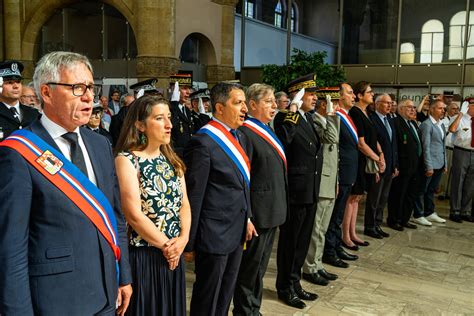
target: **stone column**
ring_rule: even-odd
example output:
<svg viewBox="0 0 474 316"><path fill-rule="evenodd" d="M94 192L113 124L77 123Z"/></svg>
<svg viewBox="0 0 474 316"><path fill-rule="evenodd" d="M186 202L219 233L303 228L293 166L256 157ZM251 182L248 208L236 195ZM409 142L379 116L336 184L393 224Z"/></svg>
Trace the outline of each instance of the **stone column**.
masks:
<svg viewBox="0 0 474 316"><path fill-rule="evenodd" d="M207 70L207 79L209 84L212 85L223 80L231 80L235 79L234 56L234 32L235 10L238 0L214 0L212 1L222 6L221 36L221 57L219 65L208 65Z"/></svg>
<svg viewBox="0 0 474 316"><path fill-rule="evenodd" d="M140 0L135 3L135 11L137 12L136 27L136 34L135 32L138 53L137 58L137 76L139 80L146 79L154 77L158 78L157 86L163 88L167 88L169 75L175 73L179 68L179 60L174 56L175 52L175 0Z"/></svg>
<svg viewBox="0 0 474 316"><path fill-rule="evenodd" d="M20 0L4 0L3 3L4 33L3 37L5 46L5 59L16 59L21 60L21 27L20 23L21 19L20 16Z"/></svg>

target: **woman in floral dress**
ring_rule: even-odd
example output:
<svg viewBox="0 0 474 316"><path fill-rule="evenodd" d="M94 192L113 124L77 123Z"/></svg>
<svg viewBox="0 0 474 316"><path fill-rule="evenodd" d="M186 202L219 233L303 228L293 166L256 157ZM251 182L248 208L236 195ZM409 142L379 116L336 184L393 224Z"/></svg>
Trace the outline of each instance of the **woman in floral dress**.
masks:
<svg viewBox="0 0 474 316"><path fill-rule="evenodd" d="M168 102L164 99L153 96L143 96L131 104L115 150L117 156L115 161L120 188L122 208L129 227L129 238L130 262L133 279L133 294L126 315L186 315L185 274L182 253L188 240L191 218L184 177L185 167L182 161L173 151L170 145L171 127L171 115Z"/></svg>

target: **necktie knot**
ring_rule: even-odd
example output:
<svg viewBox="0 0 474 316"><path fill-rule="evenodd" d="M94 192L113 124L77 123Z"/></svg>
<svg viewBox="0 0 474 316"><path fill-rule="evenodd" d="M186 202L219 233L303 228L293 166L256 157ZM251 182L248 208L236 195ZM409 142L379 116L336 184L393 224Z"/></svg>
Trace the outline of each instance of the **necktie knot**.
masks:
<svg viewBox="0 0 474 316"><path fill-rule="evenodd" d="M235 129L230 129L230 132L237 141L238 139L237 133Z"/></svg>
<svg viewBox="0 0 474 316"><path fill-rule="evenodd" d="M17 109L14 107L10 107L10 112L11 110L12 114L16 121L20 122L19 115Z"/></svg>
<svg viewBox="0 0 474 316"><path fill-rule="evenodd" d="M62 137L68 141L71 145L73 144L77 144L78 142L78 137L77 133L73 132L68 132L62 135Z"/></svg>
<svg viewBox="0 0 474 316"><path fill-rule="evenodd" d="M88 174L87 169L83 153L78 141L78 134L74 132L68 132L62 135L62 137L70 143L70 150L71 162L79 168L79 169L87 178Z"/></svg>

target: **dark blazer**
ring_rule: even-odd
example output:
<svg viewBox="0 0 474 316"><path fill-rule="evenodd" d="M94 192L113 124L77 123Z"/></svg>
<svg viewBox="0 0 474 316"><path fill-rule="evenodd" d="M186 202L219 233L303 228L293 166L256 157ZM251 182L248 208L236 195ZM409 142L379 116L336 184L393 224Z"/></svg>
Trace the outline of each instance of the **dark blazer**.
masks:
<svg viewBox="0 0 474 316"><path fill-rule="evenodd" d="M375 112L369 114L369 117L372 121L377 131L377 140L381 147L385 159L386 167L384 174L388 172L392 174L398 166L398 153L395 126L393 119L388 119L388 121L392 131L392 141L383 122Z"/></svg>
<svg viewBox="0 0 474 316"><path fill-rule="evenodd" d="M259 228L270 228L280 226L286 221L288 204L286 168L283 161L276 150L266 141L247 127L244 126L239 129L247 136L249 147L249 158L251 161L251 179L250 192L251 206L253 211L252 216L252 221L255 226Z"/></svg>
<svg viewBox="0 0 474 316"><path fill-rule="evenodd" d="M179 108L179 103L175 101L170 102L171 107L172 121L172 125L173 125L171 134L172 146L175 152L182 158L184 154L184 149L194 133L196 132L196 127L194 126L194 122L191 111L185 106L186 116L183 113Z"/></svg>
<svg viewBox="0 0 474 316"><path fill-rule="evenodd" d="M70 200L13 149L0 146L0 170L2 170L2 180L0 184L0 248L2 252L0 259L0 315L93 315L107 307L115 309L115 304L118 288L114 254L104 238L72 201ZM120 209L120 198L114 165L109 162L112 158L111 148L105 138L99 137L89 130L81 127L80 132L88 151L95 173L98 187L104 194L113 207L117 220L119 243L121 251L119 284L128 284L132 282L128 260L128 244L124 218ZM60 150L39 121L35 121L27 128L56 149Z"/></svg>
<svg viewBox="0 0 474 316"><path fill-rule="evenodd" d="M35 109L22 104L20 104L20 108L22 119L21 123L19 124L7 106L0 101L0 126L3 131L3 137L5 138L9 136L12 132L21 128L24 128L31 124L35 119L39 117L39 112Z"/></svg>
<svg viewBox="0 0 474 316"><path fill-rule="evenodd" d="M109 129L110 134L112 138L112 145L115 146L118 140L124 121L129 109L129 106L125 106L120 109L120 112L113 116L112 117Z"/></svg>
<svg viewBox="0 0 474 316"><path fill-rule="evenodd" d="M247 219L250 215L250 194L249 189L237 167L234 163L215 141L205 134L196 134L189 142L184 152L184 161L187 167L186 180L188 197L191 207L192 219L189 240L185 251L192 251L196 250L213 254L228 254L235 250L244 241ZM248 152L248 147L245 135L237 130L239 141L246 152Z"/></svg>
<svg viewBox="0 0 474 316"><path fill-rule="evenodd" d="M400 173L405 173L412 174L418 170L419 163L419 159L423 158L418 156L418 151L417 142L414 134L403 117L398 116L393 120L394 124L396 133L398 156L398 160ZM421 135L418 130L417 125L416 127L420 142L421 142Z"/></svg>
<svg viewBox="0 0 474 316"><path fill-rule="evenodd" d="M290 201L291 204L312 204L317 202L319 193L322 165L322 148L320 140L313 125L311 116L307 115L308 125L303 121L304 119L299 112L296 114L299 118L297 123L291 120L285 120L288 114L282 111L276 115L274 122L275 131L283 145L286 154L288 166L288 181Z"/></svg>
<svg viewBox="0 0 474 316"><path fill-rule="evenodd" d="M358 170L358 163L359 155L357 143L351 133L349 129L341 119L340 127L339 142L339 166L338 164L339 171L338 176L339 184L344 185L353 185L356 181Z"/></svg>
<svg viewBox="0 0 474 316"><path fill-rule="evenodd" d="M106 137L110 144L111 146L113 141L111 134L106 130L100 126L99 127L98 131L95 131L93 130L88 126L87 125L84 127L92 131L105 137Z"/></svg>

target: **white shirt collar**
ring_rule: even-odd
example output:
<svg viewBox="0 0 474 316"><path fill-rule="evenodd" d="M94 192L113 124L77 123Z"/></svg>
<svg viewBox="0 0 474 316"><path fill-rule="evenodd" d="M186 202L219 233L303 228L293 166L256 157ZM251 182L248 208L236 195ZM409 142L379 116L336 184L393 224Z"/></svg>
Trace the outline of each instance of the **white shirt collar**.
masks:
<svg viewBox="0 0 474 316"><path fill-rule="evenodd" d="M429 114L429 118L434 125L438 125L440 122L441 121L436 121L435 118L430 115Z"/></svg>
<svg viewBox="0 0 474 316"><path fill-rule="evenodd" d="M228 130L226 131L230 131L231 129L231 128L221 121L214 117L212 119L216 121L222 125Z"/></svg>
<svg viewBox="0 0 474 316"><path fill-rule="evenodd" d="M387 116L385 115L383 115L376 110L375 112L382 121L382 123Z"/></svg>
<svg viewBox="0 0 474 316"><path fill-rule="evenodd" d="M50 135L53 139L55 139L59 138L64 134L68 132L68 131L61 126L49 119L46 114L43 113L41 117L40 121L46 130ZM81 136L79 132L79 127L77 127L73 132L77 133L79 138L81 138Z"/></svg>

